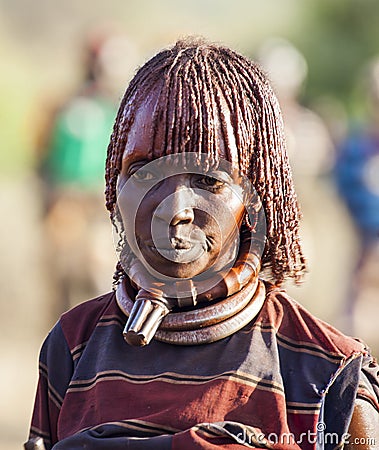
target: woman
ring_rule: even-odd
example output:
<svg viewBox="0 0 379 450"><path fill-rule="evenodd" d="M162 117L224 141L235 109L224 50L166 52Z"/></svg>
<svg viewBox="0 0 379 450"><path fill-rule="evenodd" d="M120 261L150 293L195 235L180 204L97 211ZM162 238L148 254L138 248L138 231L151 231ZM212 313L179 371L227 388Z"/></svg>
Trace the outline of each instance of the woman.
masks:
<svg viewBox="0 0 379 450"><path fill-rule="evenodd" d="M141 68L131 82L120 105L109 148L106 169L106 204L117 234L120 259L115 276L115 291L83 304L63 315L48 337L41 351L41 372L31 430L31 438L43 438L46 447L56 449L166 449L267 448L310 449L343 446L349 430L359 437L377 437L378 408L378 368L365 346L315 318L287 296L280 286L287 277L299 281L306 267L299 239L299 210L285 148L280 108L265 76L255 64L231 50L199 41L182 41L156 55Z"/></svg>

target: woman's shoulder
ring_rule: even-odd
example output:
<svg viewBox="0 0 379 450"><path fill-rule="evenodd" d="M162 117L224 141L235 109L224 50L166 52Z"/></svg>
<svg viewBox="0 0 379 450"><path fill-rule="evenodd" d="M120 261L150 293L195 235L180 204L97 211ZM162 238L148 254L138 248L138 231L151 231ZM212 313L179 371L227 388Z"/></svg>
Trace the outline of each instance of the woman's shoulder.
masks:
<svg viewBox="0 0 379 450"><path fill-rule="evenodd" d="M357 386L357 397L369 402L379 412L379 367L375 358L371 355L369 347L362 340L346 335L331 325L316 317L294 299L283 289L268 284L266 302L260 318L262 327L270 327L275 331L279 350L284 348L288 356L288 352L303 356L303 361L309 361L309 357L316 357L320 367L329 368L331 362L336 368L335 374L330 378L330 384L334 383L336 377L343 373L352 380L356 378ZM352 379L350 373L355 373Z"/></svg>
<svg viewBox="0 0 379 450"><path fill-rule="evenodd" d="M358 354L366 355L368 352L366 345L358 339L346 335L335 327L319 318L314 315L289 295L284 288L279 288L269 284L267 286L267 295L264 312L262 320L268 323L275 328L278 338L289 345L296 346L300 349L303 347L305 351L314 351L317 353L324 353L332 358L345 359Z"/></svg>
<svg viewBox="0 0 379 450"><path fill-rule="evenodd" d="M97 324L103 320L105 320L109 317L119 316L121 313L117 305L115 298L115 293L112 291L98 297L91 299L79 304L63 314L60 319L59 323L69 347L71 350L85 343L90 337Z"/></svg>
<svg viewBox="0 0 379 450"><path fill-rule="evenodd" d="M79 316L83 314L93 314L98 312L102 310L111 303L113 298L115 295L114 290L109 292L101 295L90 299L80 303L75 306L67 311L63 313L60 320L69 320L75 316Z"/></svg>

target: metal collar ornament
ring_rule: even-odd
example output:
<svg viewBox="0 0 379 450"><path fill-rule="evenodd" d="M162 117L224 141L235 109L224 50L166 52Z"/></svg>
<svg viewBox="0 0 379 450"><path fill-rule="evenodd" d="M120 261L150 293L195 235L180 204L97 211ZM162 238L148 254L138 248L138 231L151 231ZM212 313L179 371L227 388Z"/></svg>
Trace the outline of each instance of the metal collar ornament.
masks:
<svg viewBox="0 0 379 450"><path fill-rule="evenodd" d="M234 294L220 301L200 308L176 312L170 312L168 305L158 299L144 299L141 289L134 302L127 293L126 284L130 281L124 278L118 286L116 293L117 302L122 311L129 317L124 332L125 339L129 344L140 346L147 345L153 337L159 341L172 344L183 345L196 345L214 342L229 336L242 328L254 319L260 310L265 300L265 287L263 282L254 277L247 285Z"/></svg>

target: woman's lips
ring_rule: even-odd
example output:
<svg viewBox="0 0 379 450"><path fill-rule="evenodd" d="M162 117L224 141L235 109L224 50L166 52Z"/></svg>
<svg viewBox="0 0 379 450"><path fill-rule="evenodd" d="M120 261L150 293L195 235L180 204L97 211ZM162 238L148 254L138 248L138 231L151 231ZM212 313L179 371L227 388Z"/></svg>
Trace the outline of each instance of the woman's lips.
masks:
<svg viewBox="0 0 379 450"><path fill-rule="evenodd" d="M189 263L194 261L201 257L201 256L205 251L206 247L203 242L197 241L188 241L181 239L171 239L170 241L166 239L167 240L148 243L148 246L152 252L166 259L175 263Z"/></svg>
<svg viewBox="0 0 379 450"><path fill-rule="evenodd" d="M203 247L198 245L193 247L189 249L160 249L156 248L155 250L162 256L166 259L176 263L188 263L192 262L200 257L204 252Z"/></svg>

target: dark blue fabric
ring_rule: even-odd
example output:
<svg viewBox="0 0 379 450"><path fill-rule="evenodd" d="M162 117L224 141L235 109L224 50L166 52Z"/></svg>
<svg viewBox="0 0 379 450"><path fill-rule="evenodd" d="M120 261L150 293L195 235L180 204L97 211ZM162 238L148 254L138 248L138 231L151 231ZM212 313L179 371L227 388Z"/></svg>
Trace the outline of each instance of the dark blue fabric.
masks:
<svg viewBox="0 0 379 450"><path fill-rule="evenodd" d="M55 327L51 330L42 347L40 356L41 370L45 370L43 366L47 367L48 373L48 378L49 382L59 394L63 398L64 398L67 388L72 378L74 366L71 354L62 330L60 322L58 322Z"/></svg>
<svg viewBox="0 0 379 450"><path fill-rule="evenodd" d="M106 449L113 450L171 450L172 437L169 435L156 436L143 438L129 437L125 436L127 431L122 427L114 425L104 425L92 430L83 431L60 441L53 446L51 450L81 450L85 449L96 450L102 450Z"/></svg>
<svg viewBox="0 0 379 450"><path fill-rule="evenodd" d="M352 416L355 399L357 394L358 382L360 375L362 361L362 357L358 357L348 363L341 373L332 383L327 392L323 408L323 421L321 427L324 431L323 439L324 447L319 447L328 450L333 450L337 445L335 437L338 436L338 442L343 441L343 434L347 432ZM346 406L351 404L351 408Z"/></svg>

